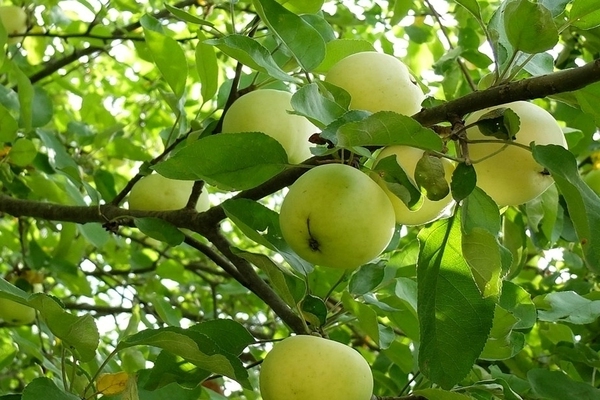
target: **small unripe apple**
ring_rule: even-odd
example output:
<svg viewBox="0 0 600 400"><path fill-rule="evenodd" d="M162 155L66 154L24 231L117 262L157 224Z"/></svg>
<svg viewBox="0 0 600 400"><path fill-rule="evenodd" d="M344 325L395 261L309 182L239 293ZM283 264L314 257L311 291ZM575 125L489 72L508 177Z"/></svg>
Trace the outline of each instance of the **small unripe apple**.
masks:
<svg viewBox="0 0 600 400"><path fill-rule="evenodd" d="M397 113L410 116L420 111L422 102L425 98L423 91L413 80L407 67L399 60L391 55L375 52L359 52L351 55L340 60L330 69L326 75L325 81L346 90L351 96L350 108L370 111L374 113L380 111L393 111Z"/></svg>
<svg viewBox="0 0 600 400"><path fill-rule="evenodd" d="M373 388L373 378L371 370L365 359L356 351L350 347L338 342L314 336L301 335L287 338L275 345L265 358L261 366L260 375L260 390L263 400L367 400L371 399Z"/></svg>
<svg viewBox="0 0 600 400"><path fill-rule="evenodd" d="M284 239L299 256L310 262L321 266L345 269L354 269L376 258L384 250L391 240L395 226L394 210L388 196L369 176L355 168L342 164L328 164L313 168L300 177L290 188L283 201L280 213L280 226Z"/></svg>
<svg viewBox="0 0 600 400"><path fill-rule="evenodd" d="M177 180L170 179L155 173L141 178L133 187L128 197L129 209L133 210L156 211L162 211L177 210L185 207L191 194L194 183L193 181ZM196 205L196 211L201 212L206 211L210 206L208 194L206 188L204 187Z"/></svg>
<svg viewBox="0 0 600 400"><path fill-rule="evenodd" d="M531 151L512 145L505 146L505 141L491 136L485 136L476 125L466 131L469 141L484 140L493 142L477 143L468 144L469 155L477 175L477 185L482 189L500 206L523 204L535 198L545 191L555 181L533 157ZM554 144L567 147L565 138L561 128L550 113L535 104L523 101L518 101L478 111L470 115L464 122L468 125L478 121L481 116L500 107L509 108L519 116L520 124L514 142L527 146L534 142L538 145Z"/></svg>
<svg viewBox="0 0 600 400"><path fill-rule="evenodd" d="M35 320L36 314L35 309L33 308L16 302L5 298L0 298L0 319L4 320L7 323L14 325L24 325L31 324Z"/></svg>
<svg viewBox="0 0 600 400"><path fill-rule="evenodd" d="M27 30L27 13L20 7L12 5L10 6L0 6L0 20L4 26L5 29L9 35L14 34L24 34ZM20 43L24 37L12 37L7 40L8 44Z"/></svg>
<svg viewBox="0 0 600 400"><path fill-rule="evenodd" d="M414 211L410 210L403 201L388 189L383 179L376 179L379 184L389 197L394 208L396 219L396 223L404 225L422 225L434 221L444 214L454 202L450 193L445 197L438 201L429 200L426 196L423 196L423 202L420 208ZM408 146L398 146L385 147L376 158L375 167L378 161L395 154L397 163L405 172L415 185L415 172L418 161L423 157L424 151L420 149ZM444 169L446 181L450 182L454 168L453 164L447 159L440 158Z"/></svg>
<svg viewBox="0 0 600 400"><path fill-rule="evenodd" d="M284 91L269 89L261 89L246 94L237 99L228 110L223 119L222 133L262 132L270 136L279 142L286 151L290 163L297 164L313 156L310 150L311 144L309 140L310 136L318 131L317 127L304 117L288 113L292 110L291 102L292 94Z"/></svg>
<svg viewBox="0 0 600 400"><path fill-rule="evenodd" d="M584 177L584 181L596 194L600 195L600 169L594 169L586 174Z"/></svg>

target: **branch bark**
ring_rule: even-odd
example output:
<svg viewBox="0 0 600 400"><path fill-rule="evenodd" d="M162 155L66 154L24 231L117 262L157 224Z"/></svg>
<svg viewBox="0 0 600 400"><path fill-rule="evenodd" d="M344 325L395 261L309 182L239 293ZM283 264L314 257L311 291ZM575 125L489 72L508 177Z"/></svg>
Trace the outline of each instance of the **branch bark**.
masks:
<svg viewBox="0 0 600 400"><path fill-rule="evenodd" d="M111 204L91 206L69 206L14 198L0 193L0 213L6 213L15 217L26 217L83 224L94 222L103 224L116 219L124 218L130 223L132 217L158 217L178 227L190 229L207 237L223 255L233 263L235 270L228 265L228 273L259 295L295 332L304 332L304 327L300 318L293 313L290 309L256 273L251 265L231 252L229 245L220 235L217 223L226 217L222 208L217 206L204 213L199 214L188 208L165 212L155 212L127 210ZM519 100L528 100L580 89L592 83L600 81L600 59L584 66L510 83L482 91L478 91L436 107L425 109L415 115L415 119L425 126L429 126L463 116L468 113L488 107ZM236 197L257 200L288 186L307 170L305 167L298 167L286 171L257 187L239 193ZM314 165L325 158L314 157L304 164Z"/></svg>

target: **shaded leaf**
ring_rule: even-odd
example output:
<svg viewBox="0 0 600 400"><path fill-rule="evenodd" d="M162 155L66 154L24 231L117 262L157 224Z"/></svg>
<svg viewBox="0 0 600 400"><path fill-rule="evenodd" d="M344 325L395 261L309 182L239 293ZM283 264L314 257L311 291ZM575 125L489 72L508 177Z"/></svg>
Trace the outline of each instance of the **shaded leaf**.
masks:
<svg viewBox="0 0 600 400"><path fill-rule="evenodd" d="M77 400L80 398L73 394L67 393L60 389L49 378L41 377L35 379L28 384L23 391L21 400L38 400L42 399L47 400Z"/></svg>
<svg viewBox="0 0 600 400"><path fill-rule="evenodd" d="M540 321L559 322L566 322L579 325L591 323L600 317L600 300L590 300L583 297L572 291L566 291L562 292L556 292L547 294L540 299L536 299L536 303L538 307L538 317Z"/></svg>
<svg viewBox="0 0 600 400"><path fill-rule="evenodd" d="M411 210L417 210L422 204L422 199L420 190L415 186L404 170L399 164L395 155L391 155L378 161L374 168L374 172L385 182L387 188L405 204Z"/></svg>
<svg viewBox="0 0 600 400"><path fill-rule="evenodd" d="M476 173L473 164L459 163L453 172L450 186L452 195L455 201L459 202L469 196L476 186Z"/></svg>
<svg viewBox="0 0 600 400"><path fill-rule="evenodd" d="M444 198L449 194L450 190L448 183L446 180L444 167L440 158L424 153L417 163L415 169L414 175L416 183L422 191L424 191L428 199L434 201L442 200Z"/></svg>
<svg viewBox="0 0 600 400"><path fill-rule="evenodd" d="M527 374L527 378L531 385L535 393L545 399L552 400L595 400L600 398L600 390L586 383L574 381L561 371L549 371L545 369L538 368L530 370Z"/></svg>
<svg viewBox="0 0 600 400"><path fill-rule="evenodd" d="M134 218L134 224L143 233L157 240L167 243L172 246L175 246L181 244L185 238L185 235L177 228L173 225L160 218L150 217L145 217L143 218Z"/></svg>

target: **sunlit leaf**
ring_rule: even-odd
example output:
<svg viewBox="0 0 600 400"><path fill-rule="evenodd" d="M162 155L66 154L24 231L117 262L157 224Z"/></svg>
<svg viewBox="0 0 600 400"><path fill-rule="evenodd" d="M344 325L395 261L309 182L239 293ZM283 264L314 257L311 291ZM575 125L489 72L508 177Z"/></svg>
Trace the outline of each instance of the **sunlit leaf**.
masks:
<svg viewBox="0 0 600 400"><path fill-rule="evenodd" d="M419 365L423 374L443 388L451 388L468 373L483 349L492 325L494 310L494 301L491 297L483 298L472 277L470 269L462 254L462 238L459 215L455 217L435 223L430 227L423 229L419 234L419 238L422 243L417 272L418 288L418 311L421 333L421 343L419 355Z"/></svg>

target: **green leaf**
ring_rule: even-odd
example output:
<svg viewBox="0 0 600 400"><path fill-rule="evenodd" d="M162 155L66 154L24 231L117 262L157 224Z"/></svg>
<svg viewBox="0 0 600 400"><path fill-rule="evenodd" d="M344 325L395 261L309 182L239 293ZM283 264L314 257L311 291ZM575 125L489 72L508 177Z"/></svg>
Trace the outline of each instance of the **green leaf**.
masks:
<svg viewBox="0 0 600 400"><path fill-rule="evenodd" d="M135 226L143 233L157 240L167 243L172 246L175 246L181 244L185 238L185 235L173 225L160 218L150 217L145 217L143 218L135 218L134 221Z"/></svg>
<svg viewBox="0 0 600 400"><path fill-rule="evenodd" d="M326 321L328 311L327 307L322 299L318 297L308 294L302 301L300 305L301 312L304 319L309 322L312 327L318 328L324 325Z"/></svg>
<svg viewBox="0 0 600 400"><path fill-rule="evenodd" d="M183 95L185 90L188 71L187 60L184 51L176 40L167 36L161 32L157 32L153 27L159 22L149 15L144 15L141 20L144 31L145 41L150 51L155 64L175 95L180 99Z"/></svg>
<svg viewBox="0 0 600 400"><path fill-rule="evenodd" d="M263 205L249 199L229 199L221 204L225 213L240 230L250 239L274 251L278 251L283 258L298 272L304 275L312 271L313 266L298 256L287 244L283 238L279 224L279 214Z"/></svg>
<svg viewBox="0 0 600 400"><path fill-rule="evenodd" d="M505 360L513 357L521 351L525 344L525 335L520 332L514 332L513 330L519 320L510 312L497 305L495 310L493 323L491 331L483 351L479 358L487 360Z"/></svg>
<svg viewBox="0 0 600 400"><path fill-rule="evenodd" d="M444 167L439 157L434 156L424 153L417 163L415 169L414 177L416 183L419 187L426 195L429 200L436 201L441 200L449 194L450 190L448 183L446 180Z"/></svg>
<svg viewBox="0 0 600 400"><path fill-rule="evenodd" d="M254 338L242 324L230 319L215 319L202 322L192 326L189 329L203 334L215 341L220 348L228 352L236 355L240 355L246 347L255 342Z"/></svg>
<svg viewBox="0 0 600 400"><path fill-rule="evenodd" d="M289 11L274 0L252 0L262 20L270 27L273 32L287 47L304 70L311 71L319 65L325 57L326 51L325 42L317 30L297 15Z"/></svg>
<svg viewBox="0 0 600 400"><path fill-rule="evenodd" d="M371 307L352 298L348 292L344 292L342 296L342 300L345 309L349 310L358 319L358 323L362 330L373 340L381 346L380 337L380 330L376 311Z"/></svg>
<svg viewBox="0 0 600 400"><path fill-rule="evenodd" d="M477 0L456 0L456 3L460 5L470 12L478 21L482 21L481 11L479 3Z"/></svg>
<svg viewBox="0 0 600 400"><path fill-rule="evenodd" d="M60 389L49 378L41 377L33 380L24 388L22 395L21 400L38 400L42 399L47 400L77 400L80 398L73 394L67 393Z"/></svg>
<svg viewBox="0 0 600 400"><path fill-rule="evenodd" d="M574 26L581 29L591 29L600 26L600 10L598 7L598 3L594 0L574 0L571 7L569 19Z"/></svg>
<svg viewBox="0 0 600 400"><path fill-rule="evenodd" d="M179 19L183 21L198 25L214 27L214 24L210 22L189 13L179 8L174 7L166 3L164 3L165 8L172 14ZM197 32L201 35L201 30ZM201 39L200 35L198 39Z"/></svg>
<svg viewBox="0 0 600 400"><path fill-rule="evenodd" d="M19 166L26 166L32 163L37 155L37 150L34 144L31 140L24 138L15 141L12 146L9 153L9 157L11 162Z"/></svg>
<svg viewBox="0 0 600 400"><path fill-rule="evenodd" d="M362 266L352 274L348 285L348 289L351 294L358 295L362 295L372 291L383 281L385 274L385 266L378 264L367 264Z"/></svg>
<svg viewBox="0 0 600 400"><path fill-rule="evenodd" d="M52 333L63 341L65 345L77 354L80 361L85 362L92 360L96 354L96 350L99 344L99 332L94 319L91 314L87 314L80 316L76 316L65 311L56 300L45 294L38 293L31 296L28 301L29 305L36 308Z"/></svg>
<svg viewBox="0 0 600 400"><path fill-rule="evenodd" d="M334 65L339 61L348 56L356 53L368 51L376 51L372 43L366 40L360 39L335 39L326 43L326 55L322 62L315 68L315 72L321 73L325 73ZM395 3L403 3L399 1Z"/></svg>
<svg viewBox="0 0 600 400"><path fill-rule="evenodd" d="M432 130L424 127L412 118L407 116L388 111L382 111L371 115L360 121L347 123L339 127L337 131L337 143L339 147L350 148L358 146L376 146L405 145L420 148L426 150L442 151L443 145L441 138Z"/></svg>
<svg viewBox="0 0 600 400"><path fill-rule="evenodd" d="M149 329L130 336L118 344L117 350L140 345L146 345L160 348L185 359L197 366L211 372L224 375L237 381L247 388L251 387L248 381L248 374L241 362L236 356L222 349L210 338L202 333L175 327Z"/></svg>
<svg viewBox="0 0 600 400"><path fill-rule="evenodd" d="M33 98L35 94L34 88L26 74L14 63L11 62L12 72L17 83L20 112L19 124L25 131L29 131L33 126Z"/></svg>
<svg viewBox="0 0 600 400"><path fill-rule="evenodd" d="M504 281L502 287L502 293L499 300L499 305L506 310L513 314L518 320L513 329L529 329L533 327L537 319L537 314L536 307L531 299L531 295L527 291L511 281Z"/></svg>
<svg viewBox="0 0 600 400"><path fill-rule="evenodd" d="M257 71L265 73L276 79L289 82L295 82L295 79L280 68L274 60L269 51L254 39L242 35L232 34L221 38L205 40L204 44L211 45L218 47L224 53L253 69Z"/></svg>
<svg viewBox="0 0 600 400"><path fill-rule="evenodd" d="M302 87L294 93L291 99L291 103L292 107L297 114L302 115L309 119L312 123L321 128L326 126L346 113L346 109L341 106L333 100L327 97L321 93L317 84L312 83Z"/></svg>
<svg viewBox="0 0 600 400"><path fill-rule="evenodd" d="M216 54L213 47L204 43L206 37L203 32L199 30L197 33L199 40L195 52L196 70L197 70L201 85L201 93L203 102L209 101L217 93L218 85L219 69Z"/></svg>
<svg viewBox="0 0 600 400"><path fill-rule="evenodd" d="M0 142L11 142L17 138L18 123L15 119L10 113L4 106L0 105Z"/></svg>
<svg viewBox="0 0 600 400"><path fill-rule="evenodd" d="M595 400L600 398L600 390L586 383L574 381L561 371L550 371L545 369L537 368L528 371L527 378L536 394L542 398L550 400Z"/></svg>
<svg viewBox="0 0 600 400"><path fill-rule="evenodd" d="M542 321L555 322L566 322L578 325L588 324L594 322L600 315L600 300L589 300L572 291L566 291L562 292L556 292L550 293L535 301L538 307L538 319Z"/></svg>
<svg viewBox="0 0 600 400"><path fill-rule="evenodd" d="M417 396L422 396L429 400L472 400L471 396L464 395L459 393L446 391L440 389L430 388L428 389L422 389L413 391L412 393Z"/></svg>
<svg viewBox="0 0 600 400"><path fill-rule="evenodd" d="M284 7L297 14L309 13L313 14L318 12L321 8L325 0L277 0L280 4L284 5Z"/></svg>
<svg viewBox="0 0 600 400"><path fill-rule="evenodd" d="M501 255L499 249L499 244L495 236L484 229L480 228L474 228L468 232L463 232L462 245L462 249L463 255L470 267L477 286L484 298L491 297L496 298L500 295L502 273L503 269Z"/></svg>
<svg viewBox="0 0 600 400"><path fill-rule="evenodd" d="M476 173L472 164L467 164L461 161L456 167L452 175L452 179L450 183L451 192L454 199L458 202L469 196L476 187Z"/></svg>
<svg viewBox="0 0 600 400"><path fill-rule="evenodd" d="M416 314L418 307L418 291L417 282L409 278L399 277L401 278L397 278L395 287L394 292L397 297L402 300L406 302L412 309Z"/></svg>
<svg viewBox="0 0 600 400"><path fill-rule="evenodd" d="M534 159L548 170L555 181L566 202L570 217L574 225L580 243L583 250L584 259L588 267L595 272L600 272L600 230L596 227L600 227L600 197L587 185L583 181L578 173L577 162L572 153L560 146L554 145L539 146L534 144L533 151Z"/></svg>
<svg viewBox="0 0 600 400"><path fill-rule="evenodd" d="M387 188L405 204L411 210L417 210L422 204L422 198L420 190L415 186L404 170L399 164L395 155L391 155L378 161L374 168L374 172L385 182Z"/></svg>
<svg viewBox="0 0 600 400"><path fill-rule="evenodd" d="M483 298L471 275L471 270L462 254L462 235L459 215L449 219L440 221L421 231L418 236L422 246L420 251L417 269L418 293L418 310L421 334L419 357L419 366L424 375L442 387L449 389L466 376L483 349L492 325L494 310L493 297Z"/></svg>
<svg viewBox="0 0 600 400"><path fill-rule="evenodd" d="M306 286L304 282L295 276L281 268L265 255L242 251L233 248L235 254L247 260L266 273L269 284L277 293L290 307L295 308L300 300L306 295Z"/></svg>
<svg viewBox="0 0 600 400"><path fill-rule="evenodd" d="M480 188L476 188L467 198L463 205L462 223L464 232L469 232L475 228L483 228L493 235L497 235L501 226L501 220L497 204L484 192Z"/></svg>
<svg viewBox="0 0 600 400"><path fill-rule="evenodd" d="M507 4L505 8L504 19L504 25L508 39L515 49L532 54L539 53L550 49L554 47L558 41L558 31L550 11L541 4L532 2L528 0L517 0Z"/></svg>
<svg viewBox="0 0 600 400"><path fill-rule="evenodd" d="M479 129L483 135L497 138L503 140L514 140L515 136L519 129L520 123L520 118L511 108L499 107L482 115L476 123Z"/></svg>
<svg viewBox="0 0 600 400"><path fill-rule="evenodd" d="M266 181L284 170L287 164L287 154L281 145L273 138L263 133L257 132L245 132L243 133L221 134L205 137L190 144L167 160L154 166L155 170L166 177L174 179L193 180L204 180L209 184L225 190L242 190L252 188Z"/></svg>
<svg viewBox="0 0 600 400"><path fill-rule="evenodd" d="M49 123L52 119L53 115L53 104L52 100L48 94L43 88L34 85L34 89L32 101L32 128L40 127L44 126Z"/></svg>

